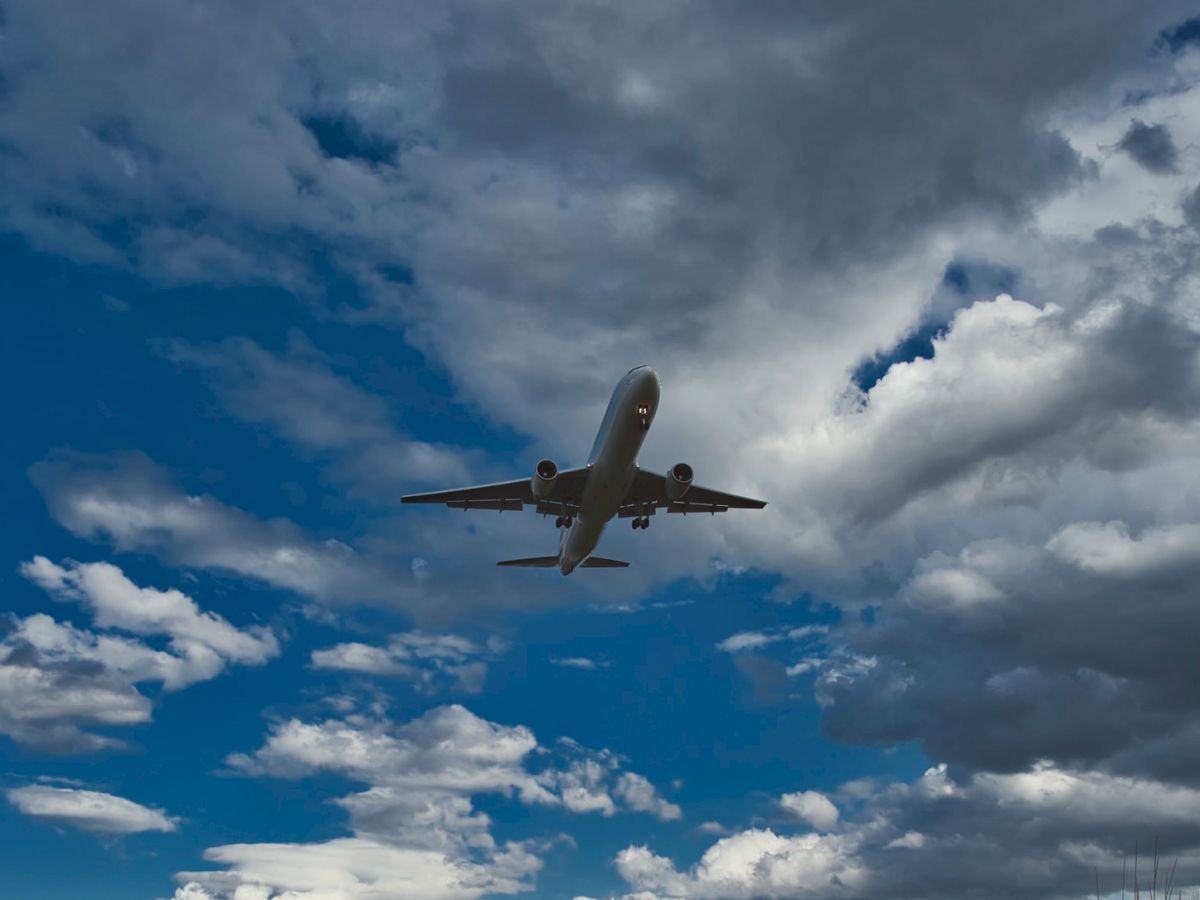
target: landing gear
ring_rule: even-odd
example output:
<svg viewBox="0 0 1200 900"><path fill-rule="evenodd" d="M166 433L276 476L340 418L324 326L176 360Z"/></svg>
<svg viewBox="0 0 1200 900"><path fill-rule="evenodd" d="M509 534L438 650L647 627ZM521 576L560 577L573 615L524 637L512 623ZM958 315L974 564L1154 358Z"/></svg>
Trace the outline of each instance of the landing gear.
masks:
<svg viewBox="0 0 1200 900"><path fill-rule="evenodd" d="M564 517L560 516L555 519L555 526L560 529L564 526Z"/></svg>
<svg viewBox="0 0 1200 900"><path fill-rule="evenodd" d="M631 526L634 530L641 529L647 529L650 525L649 517L637 517L632 520Z"/></svg>
<svg viewBox="0 0 1200 900"><path fill-rule="evenodd" d="M573 524L573 517L567 517L564 522L564 527L571 528Z"/></svg>
<svg viewBox="0 0 1200 900"><path fill-rule="evenodd" d="M635 530L639 529L641 526L641 518L633 518L631 521L631 528Z"/></svg>

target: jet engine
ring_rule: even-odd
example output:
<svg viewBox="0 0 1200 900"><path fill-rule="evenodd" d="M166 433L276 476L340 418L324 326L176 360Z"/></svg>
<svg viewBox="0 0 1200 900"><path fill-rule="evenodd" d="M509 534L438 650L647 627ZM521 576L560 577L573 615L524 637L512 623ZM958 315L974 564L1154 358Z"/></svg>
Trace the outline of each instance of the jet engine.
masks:
<svg viewBox="0 0 1200 900"><path fill-rule="evenodd" d="M673 502L682 500L688 491L692 483L694 473L690 465L681 462L671 467L666 474L665 483L665 489L668 500Z"/></svg>
<svg viewBox="0 0 1200 900"><path fill-rule="evenodd" d="M542 459L537 463L531 483L532 492L535 498L542 500L549 499L554 489L558 473L558 466L551 459Z"/></svg>

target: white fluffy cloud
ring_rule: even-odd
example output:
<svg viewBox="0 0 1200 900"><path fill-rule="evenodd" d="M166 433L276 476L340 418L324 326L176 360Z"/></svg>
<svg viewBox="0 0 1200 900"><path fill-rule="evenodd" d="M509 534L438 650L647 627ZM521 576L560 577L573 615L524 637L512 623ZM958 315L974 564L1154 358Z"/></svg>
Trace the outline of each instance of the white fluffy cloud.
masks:
<svg viewBox="0 0 1200 900"><path fill-rule="evenodd" d="M484 863L452 858L435 851L415 849L363 838L343 838L315 844L237 844L212 848L204 854L209 861L227 867L219 875L205 872L180 873L185 882L175 893L175 900L241 900L245 898L312 900L335 898L350 900L383 900L398 897L436 898L440 900L470 900L484 895L511 894L529 890L542 862L536 856L515 843L494 851Z"/></svg>
<svg viewBox="0 0 1200 900"><path fill-rule="evenodd" d="M78 602L90 611L98 632L81 629L40 612L12 622L0 648L0 732L22 743L58 750L88 750L116 744L116 740L82 730L89 725L133 725L150 720L151 703L134 685L156 682L169 692L218 676L229 664L262 664L279 654L278 640L269 629L255 625L239 630L217 614L200 610L192 598L176 590L161 591L136 585L117 567L107 563L67 563L61 566L39 556L21 565L21 573L59 600ZM152 646L146 639L167 638L165 650ZM138 638L106 633L113 630L130 632Z"/></svg>
<svg viewBox="0 0 1200 900"><path fill-rule="evenodd" d="M26 815L59 825L64 825L102 835L121 835L147 831L172 832L178 828L177 820L160 811L112 794L76 788L54 787L43 785L30 785L8 790L6 795L10 803Z"/></svg>
<svg viewBox="0 0 1200 900"><path fill-rule="evenodd" d="M260 664L279 654L278 641L269 629L255 625L240 631L216 613L199 610L194 600L176 589L160 590L136 586L117 566L107 563L68 563L61 567L40 555L20 566L21 573L56 598L81 602L91 611L95 626L104 629L115 629L145 636L168 636L173 650L185 656L210 654L227 663ZM168 681L168 686L181 686Z"/></svg>
<svg viewBox="0 0 1200 900"><path fill-rule="evenodd" d="M537 845L528 842L499 845L491 836L491 818L473 807L474 794L498 794L530 805L559 806L573 813L615 813L614 792L630 810L649 812L665 820L679 818L679 808L665 802L645 778L620 770L619 760L608 751L590 751L565 738L549 753L550 764L534 770L530 764L548 757L528 727L502 725L479 718L460 705L438 707L399 727L383 721L335 720L312 724L291 720L275 725L264 745L252 754L234 754L227 761L232 769L249 775L300 778L323 772L336 772L368 786L334 802L348 812L353 836L309 844L240 844L209 849L206 858L225 867L218 871L181 873L177 898L267 896L321 897L323 891L340 890L346 898L380 898L398 895L455 898L529 890L541 864Z"/></svg>
<svg viewBox="0 0 1200 900"><path fill-rule="evenodd" d="M836 828L839 818L839 810L828 797L817 791L806 791L785 794L779 799L782 808L810 824L819 831L826 832Z"/></svg>
<svg viewBox="0 0 1200 900"><path fill-rule="evenodd" d="M643 846L632 846L621 851L616 858L617 869L635 891L646 893L647 897L694 898L750 898L761 897L822 898L837 890L839 896L851 896L866 883L866 872L856 855L856 840L844 836L811 834L789 837L779 835L770 829L751 829L722 839L709 848L691 871L681 874L668 858L656 855Z"/></svg>

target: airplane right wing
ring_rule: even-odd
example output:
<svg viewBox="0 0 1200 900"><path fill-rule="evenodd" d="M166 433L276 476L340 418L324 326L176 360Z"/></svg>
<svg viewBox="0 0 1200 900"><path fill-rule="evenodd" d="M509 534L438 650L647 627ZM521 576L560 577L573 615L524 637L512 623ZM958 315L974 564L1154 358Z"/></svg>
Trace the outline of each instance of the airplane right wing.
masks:
<svg viewBox="0 0 1200 900"><path fill-rule="evenodd" d="M737 508L744 509L762 509L768 504L764 501L723 492L692 484L681 499L672 501L667 496L666 477L639 468L619 513L622 518L643 515L649 510L664 509L669 513L715 513Z"/></svg>

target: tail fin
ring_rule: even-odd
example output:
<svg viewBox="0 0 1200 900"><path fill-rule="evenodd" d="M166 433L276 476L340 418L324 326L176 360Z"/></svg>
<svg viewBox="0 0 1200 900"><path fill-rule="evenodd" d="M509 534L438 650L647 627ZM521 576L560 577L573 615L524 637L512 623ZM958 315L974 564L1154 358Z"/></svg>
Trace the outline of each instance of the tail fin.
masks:
<svg viewBox="0 0 1200 900"><path fill-rule="evenodd" d="M555 568L558 564L559 556L543 556L541 557L534 557L501 561L497 562L497 566L508 567Z"/></svg>
<svg viewBox="0 0 1200 900"><path fill-rule="evenodd" d="M580 564L579 568L606 568L629 567L629 562L592 556L587 558Z"/></svg>

